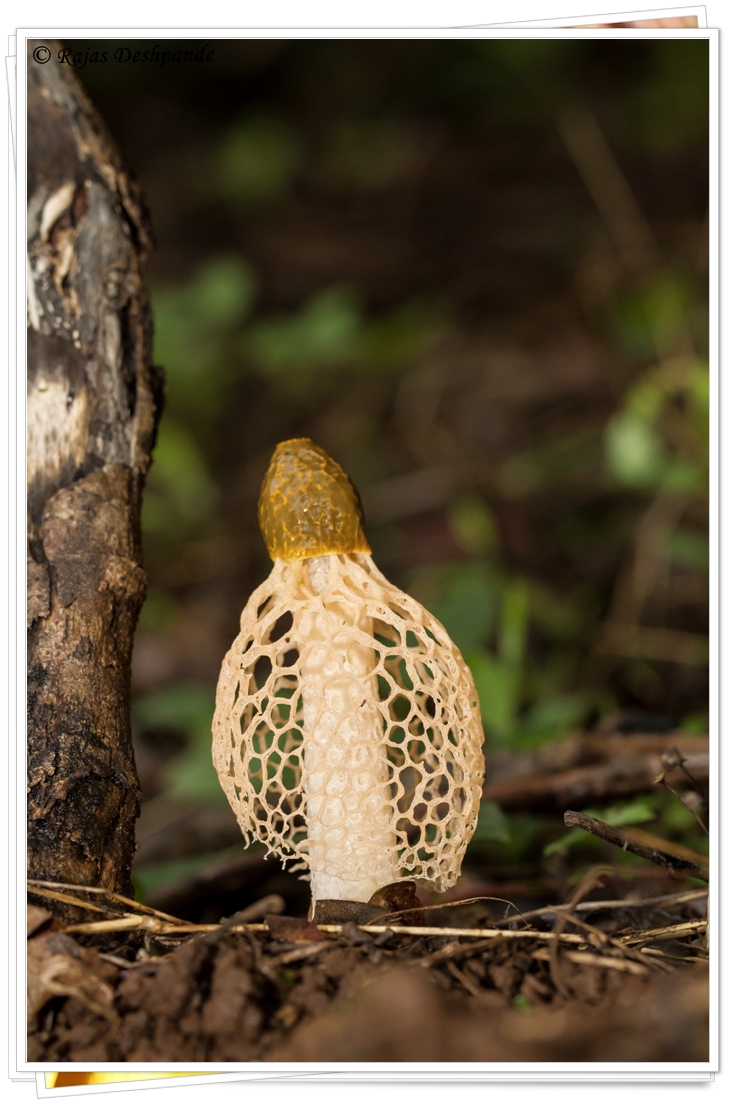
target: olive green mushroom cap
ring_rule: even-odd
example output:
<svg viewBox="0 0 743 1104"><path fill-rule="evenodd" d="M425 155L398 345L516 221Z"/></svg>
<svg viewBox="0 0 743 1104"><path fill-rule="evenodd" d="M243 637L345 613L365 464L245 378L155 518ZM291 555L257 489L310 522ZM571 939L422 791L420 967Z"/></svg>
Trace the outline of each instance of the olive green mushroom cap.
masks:
<svg viewBox="0 0 743 1104"><path fill-rule="evenodd" d="M283 441L275 449L262 485L258 508L259 524L271 559L288 561L331 554L370 553L370 548L365 534L362 506L357 490L341 466L308 437Z"/></svg>

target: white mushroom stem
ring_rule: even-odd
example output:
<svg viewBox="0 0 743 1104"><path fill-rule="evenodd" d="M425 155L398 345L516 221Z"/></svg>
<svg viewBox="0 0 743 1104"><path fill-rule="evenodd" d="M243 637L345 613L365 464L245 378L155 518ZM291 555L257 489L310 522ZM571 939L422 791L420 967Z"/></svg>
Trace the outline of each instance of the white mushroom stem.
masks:
<svg viewBox="0 0 743 1104"><path fill-rule="evenodd" d="M304 725L304 782L308 839L307 854L313 900L328 899L367 901L378 888L400 877L396 867L394 813L389 784L390 776L379 709L375 669L378 658L364 640L373 639L373 619L363 615L349 592L347 604L334 586L332 599L321 610L303 613L300 628L304 646L300 662ZM307 560L310 587L319 597L325 591L339 557L332 554Z"/></svg>

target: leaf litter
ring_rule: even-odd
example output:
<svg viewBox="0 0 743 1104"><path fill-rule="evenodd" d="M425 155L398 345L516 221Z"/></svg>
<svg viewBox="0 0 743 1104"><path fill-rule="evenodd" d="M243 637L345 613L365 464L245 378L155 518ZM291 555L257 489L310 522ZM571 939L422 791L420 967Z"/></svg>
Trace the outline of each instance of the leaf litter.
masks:
<svg viewBox="0 0 743 1104"><path fill-rule="evenodd" d="M439 1061L706 1061L708 1054L708 972L704 888L640 899L580 901L600 884L601 870L590 872L566 904L491 920L485 928L447 927L445 909L416 909L407 926L402 912L374 918L372 923L315 924L301 918L279 915L280 901L267 898L216 925L187 924L127 900L92 894L88 887L30 885L35 902L63 891L81 901L87 893L95 898L90 921L66 925L38 904L29 905L29 1060L50 1062ZM97 920L104 900L107 919Z"/></svg>

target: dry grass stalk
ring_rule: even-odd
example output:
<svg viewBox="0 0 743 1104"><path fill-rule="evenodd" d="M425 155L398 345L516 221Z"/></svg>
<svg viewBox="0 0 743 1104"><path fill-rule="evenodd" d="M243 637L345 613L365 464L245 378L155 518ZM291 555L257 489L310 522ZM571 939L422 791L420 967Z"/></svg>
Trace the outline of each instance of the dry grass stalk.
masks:
<svg viewBox="0 0 743 1104"><path fill-rule="evenodd" d="M690 921L619 937L620 941L625 945L629 946L661 940L668 940L706 933L708 927L707 920Z"/></svg>

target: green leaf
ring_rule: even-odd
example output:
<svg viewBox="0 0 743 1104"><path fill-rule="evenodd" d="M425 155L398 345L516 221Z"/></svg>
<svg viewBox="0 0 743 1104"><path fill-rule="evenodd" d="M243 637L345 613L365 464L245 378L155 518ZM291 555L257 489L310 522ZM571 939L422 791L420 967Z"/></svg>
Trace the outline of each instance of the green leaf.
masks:
<svg viewBox="0 0 743 1104"><path fill-rule="evenodd" d="M604 810L603 814L599 812L591 814L613 826L618 826L638 824L655 819L656 813L651 804L641 799L637 799L627 804L616 805Z"/></svg>
<svg viewBox="0 0 743 1104"><path fill-rule="evenodd" d="M436 606L434 610L463 652L473 674L480 699L481 711L486 731L500 742L509 740L515 729L521 698L529 614L528 588L522 580L511 579L500 585L501 603L497 657L484 648L491 636L499 585L495 574L487 568L469 565L454 576L444 597Z"/></svg>
<svg viewBox="0 0 743 1104"><path fill-rule="evenodd" d="M234 125L222 136L216 151L216 184L222 195L241 206L265 201L285 193L298 166L301 156L301 145L295 132L280 120L264 116L246 117Z"/></svg>
<svg viewBox="0 0 743 1104"><path fill-rule="evenodd" d="M179 606L174 596L164 589L148 586L147 594L141 610L137 625L138 630L155 633L161 633L167 630L176 620L179 610Z"/></svg>
<svg viewBox="0 0 743 1104"><path fill-rule="evenodd" d="M495 841L500 842L509 842L511 837L508 820L500 807L495 801L486 800L481 803L477 824L473 838L474 843Z"/></svg>
<svg viewBox="0 0 743 1104"><path fill-rule="evenodd" d="M191 801L198 803L220 803L227 800L212 762L211 749L211 733L208 743L196 741L181 755L171 761L165 769L165 788L168 796L176 800Z"/></svg>
<svg viewBox="0 0 743 1104"><path fill-rule="evenodd" d="M666 492L680 494L705 494L707 489L706 471L699 464L681 457L676 457L668 465L661 480L661 486Z"/></svg>
<svg viewBox="0 0 743 1104"><path fill-rule="evenodd" d="M577 588L567 595L562 595L549 589L537 580L529 580L530 615L534 624L556 641L569 641L574 639L585 623L586 617L583 594Z"/></svg>
<svg viewBox="0 0 743 1104"><path fill-rule="evenodd" d="M515 730L518 711L520 690L520 671L484 651L472 653L467 653L465 657L473 676L479 696L482 719L487 735L496 737L496 745L509 740Z"/></svg>
<svg viewBox="0 0 743 1104"><path fill-rule="evenodd" d="M154 337L153 360L165 367L168 386L166 420L174 415L185 419L189 425L201 427L218 412L223 403L226 389L234 377L235 357L231 350L237 329L250 310L257 294L257 282L252 269L238 255L226 254L212 257L198 268L189 282L178 286L156 286L153 291Z"/></svg>
<svg viewBox="0 0 743 1104"><path fill-rule="evenodd" d="M629 488L646 490L656 487L661 480L666 469L666 450L658 431L648 422L635 414L627 412L618 414L608 424L605 436L605 454L609 470L620 484Z"/></svg>
<svg viewBox="0 0 743 1104"><path fill-rule="evenodd" d="M450 576L445 592L435 605L432 611L445 627L462 652L479 649L492 638L499 586L495 573L486 566L468 564L454 570Z"/></svg>
<svg viewBox="0 0 743 1104"><path fill-rule="evenodd" d="M203 382L207 387L207 395L211 391L210 378L212 371L218 368L221 343L210 327L206 325L191 297L190 286L185 289L157 289L153 292L154 342L153 356L156 363L162 364L167 371L169 392L168 397L170 403L174 386L178 406L193 391L201 391Z"/></svg>
<svg viewBox="0 0 743 1104"><path fill-rule="evenodd" d="M709 733L709 715L705 712L699 712L690 714L683 719L679 727L683 731L690 734L699 735L705 735Z"/></svg>
<svg viewBox="0 0 743 1104"><path fill-rule="evenodd" d="M189 735L193 733L199 734L210 733L215 704L214 689L195 683L182 683L137 698L132 706L132 720L135 730L159 725L178 727L186 731Z"/></svg>
<svg viewBox="0 0 743 1104"><path fill-rule="evenodd" d="M707 363L697 362L690 368L687 392L691 414L700 437L705 444L708 440L709 420L709 369Z"/></svg>
<svg viewBox="0 0 743 1104"><path fill-rule="evenodd" d="M156 446L153 453L153 464L143 499L142 516L143 530L147 533L167 533L187 529L207 518L217 502L217 493L197 443L191 434L171 419L164 419L160 427Z"/></svg>
<svg viewBox="0 0 743 1104"><path fill-rule="evenodd" d="M165 767L165 792L174 799L202 803L220 802L226 800L211 758L211 725L215 702L213 689L195 684L180 684L142 697L133 704L132 719L135 730L158 725L177 727L186 733L188 748Z"/></svg>
<svg viewBox="0 0 743 1104"><path fill-rule="evenodd" d="M204 322L217 327L229 327L240 321L254 302L257 294L257 280L252 270L240 256L224 255L211 258L198 269L189 292L189 300Z"/></svg>
<svg viewBox="0 0 743 1104"><path fill-rule="evenodd" d="M459 500L449 511L449 520L455 535L463 550L473 556L490 555L497 547L497 530L493 513L484 500L474 494Z"/></svg>
<svg viewBox="0 0 743 1104"><path fill-rule="evenodd" d="M562 853L570 849L575 843L584 842L591 837L586 832L579 828L573 828L558 839L553 841L544 847L543 854L546 857L556 854Z"/></svg>
<svg viewBox="0 0 743 1104"><path fill-rule="evenodd" d="M278 373L289 369L330 366L346 362L358 354L362 319L359 305L354 294L348 289L336 287L327 289L312 298L298 314L263 322L254 327L247 340L247 351L255 358L258 368L268 374Z"/></svg>
<svg viewBox="0 0 743 1104"><path fill-rule="evenodd" d="M527 638L529 618L529 592L527 584L521 580L511 580L505 585L500 621L499 654L505 662L513 666L521 665L524 657Z"/></svg>
<svg viewBox="0 0 743 1104"><path fill-rule="evenodd" d="M366 321L360 339L360 358L366 370L379 369L398 369L421 357L438 342L446 331L446 321L438 304L414 298L378 317Z"/></svg>
<svg viewBox="0 0 743 1104"><path fill-rule="evenodd" d="M686 329L691 299L691 290L687 282L676 273L666 272L652 280L645 290L644 303L656 347L660 350L671 352L678 344Z"/></svg>
<svg viewBox="0 0 743 1104"><path fill-rule="evenodd" d="M650 802L638 799L625 805L616 805L604 810L588 808L582 811L615 827L642 823L654 819L657 815ZM543 853L545 857L567 851L574 845L587 844L596 847L596 838L580 828L573 828L558 839L551 842L544 848Z"/></svg>
<svg viewBox="0 0 743 1104"><path fill-rule="evenodd" d="M625 93L627 118L631 120L631 133L633 138L640 141L648 153L657 161L664 156L677 157L705 139L709 122L709 109L707 92L708 76L708 62L705 52L697 50L698 42L677 40L673 48L658 55L659 61L634 88L628 88Z"/></svg>
<svg viewBox="0 0 743 1104"><path fill-rule="evenodd" d="M680 565L700 570L707 570L709 563L709 540L705 533L687 528L678 528L668 535L667 542L667 551L670 559Z"/></svg>
<svg viewBox="0 0 743 1104"><path fill-rule="evenodd" d="M525 745L531 746L564 736L582 722L593 703L590 696L584 693L574 693L551 696L535 703L522 722L520 736Z"/></svg>
<svg viewBox="0 0 743 1104"><path fill-rule="evenodd" d="M201 870L219 861L242 853L243 849L239 845L228 849L197 855L182 859L153 864L135 869L132 875L132 880L135 887L135 898L143 903L151 893L197 873Z"/></svg>

